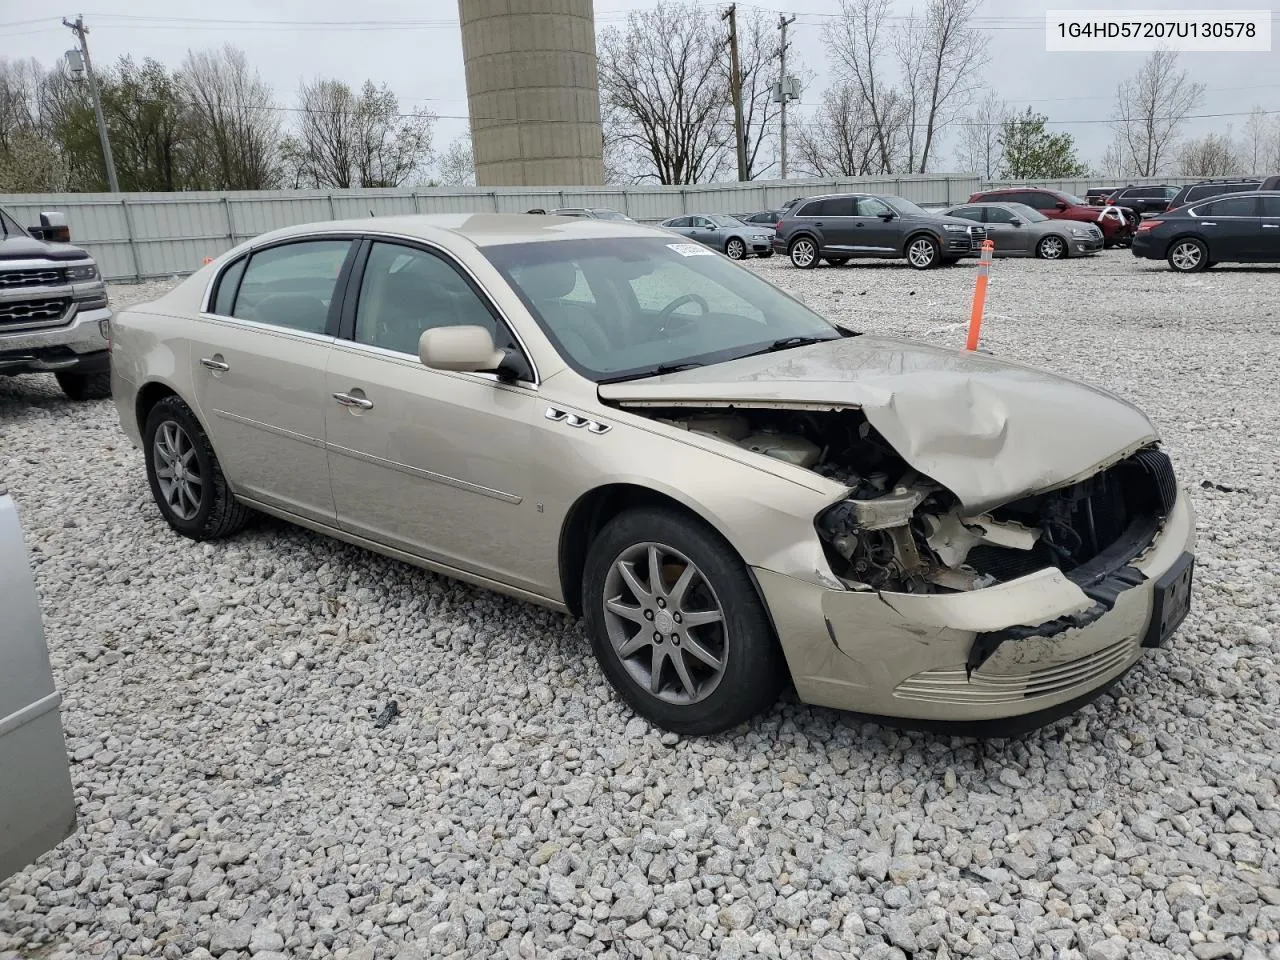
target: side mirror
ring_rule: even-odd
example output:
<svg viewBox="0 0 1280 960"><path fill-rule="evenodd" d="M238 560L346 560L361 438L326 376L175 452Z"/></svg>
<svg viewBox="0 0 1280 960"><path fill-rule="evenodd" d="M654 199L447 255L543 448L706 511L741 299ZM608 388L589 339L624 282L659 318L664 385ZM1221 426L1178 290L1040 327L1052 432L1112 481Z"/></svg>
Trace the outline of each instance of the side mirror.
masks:
<svg viewBox="0 0 1280 960"><path fill-rule="evenodd" d="M891 211L881 213L880 218L885 222L889 222L893 220L897 217L897 214Z"/></svg>
<svg viewBox="0 0 1280 960"><path fill-rule="evenodd" d="M1013 226L1017 227L1022 225L1023 221L1019 218L1014 217L1008 222Z"/></svg>
<svg viewBox="0 0 1280 960"><path fill-rule="evenodd" d="M1064 201L1058 201L1055 205L1056 209L1064 211L1069 208L1069 204Z"/></svg>
<svg viewBox="0 0 1280 960"><path fill-rule="evenodd" d="M70 243L70 230L64 214L59 212L41 212L39 225L31 227L28 232L36 239L52 242Z"/></svg>
<svg viewBox="0 0 1280 960"><path fill-rule="evenodd" d="M492 372L501 366L505 358L505 353L497 349L488 330L482 326L468 325L434 327L423 332L419 341L419 359L426 366L433 369L472 372Z"/></svg>

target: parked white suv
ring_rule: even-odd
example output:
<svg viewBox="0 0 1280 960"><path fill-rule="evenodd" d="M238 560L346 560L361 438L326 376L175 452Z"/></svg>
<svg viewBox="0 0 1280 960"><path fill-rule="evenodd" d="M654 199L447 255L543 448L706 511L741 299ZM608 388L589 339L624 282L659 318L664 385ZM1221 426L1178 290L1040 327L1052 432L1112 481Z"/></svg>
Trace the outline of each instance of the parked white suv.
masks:
<svg viewBox="0 0 1280 960"><path fill-rule="evenodd" d="M43 213L40 225L25 230L13 216L0 207L0 375L53 372L64 393L73 400L103 399L111 396L108 345L110 312L105 285L94 260L83 250L69 244L70 233L61 214Z"/></svg>

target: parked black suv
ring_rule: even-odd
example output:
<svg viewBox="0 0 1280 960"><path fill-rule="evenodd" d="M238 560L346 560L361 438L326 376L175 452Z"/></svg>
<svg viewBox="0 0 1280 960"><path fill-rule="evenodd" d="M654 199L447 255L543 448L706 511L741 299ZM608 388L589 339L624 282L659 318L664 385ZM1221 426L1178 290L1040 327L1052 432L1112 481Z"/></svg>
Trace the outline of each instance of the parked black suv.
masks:
<svg viewBox="0 0 1280 960"><path fill-rule="evenodd" d="M1248 191L1213 197L1149 218L1140 224L1132 249L1134 256L1150 259L1167 259L1171 268L1179 272L1198 272L1221 262L1280 262L1280 191Z"/></svg>
<svg viewBox="0 0 1280 960"><path fill-rule="evenodd" d="M1280 189L1280 176L1272 176L1264 179L1257 177L1206 179L1193 184L1182 187L1169 203L1169 210L1209 198L1233 193Z"/></svg>
<svg viewBox="0 0 1280 960"><path fill-rule="evenodd" d="M1172 199L1179 191L1179 187L1167 185L1130 185L1119 189L1110 194L1106 201L1111 205L1132 210L1140 216L1161 212L1168 208Z"/></svg>
<svg viewBox="0 0 1280 960"><path fill-rule="evenodd" d="M779 221L772 245L774 252L787 254L795 267L814 268L822 258L836 267L854 258L905 259L915 269L926 269L967 257L978 256L987 232L981 224L930 212L901 197L860 194L843 194L805 198L792 204Z"/></svg>

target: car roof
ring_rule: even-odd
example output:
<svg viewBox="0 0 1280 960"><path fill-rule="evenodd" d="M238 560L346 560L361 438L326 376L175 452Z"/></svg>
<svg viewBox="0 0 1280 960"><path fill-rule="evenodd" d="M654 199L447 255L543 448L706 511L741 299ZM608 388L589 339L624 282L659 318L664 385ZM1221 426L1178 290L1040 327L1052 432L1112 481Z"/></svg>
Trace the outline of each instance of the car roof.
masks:
<svg viewBox="0 0 1280 960"><path fill-rule="evenodd" d="M659 228L622 220L600 220L548 215L474 213L395 216L314 222L279 229L256 238L255 243L279 240L319 233L385 233L449 244L460 239L479 247L519 243L577 239L597 239L639 237L657 237L669 239L671 235Z"/></svg>

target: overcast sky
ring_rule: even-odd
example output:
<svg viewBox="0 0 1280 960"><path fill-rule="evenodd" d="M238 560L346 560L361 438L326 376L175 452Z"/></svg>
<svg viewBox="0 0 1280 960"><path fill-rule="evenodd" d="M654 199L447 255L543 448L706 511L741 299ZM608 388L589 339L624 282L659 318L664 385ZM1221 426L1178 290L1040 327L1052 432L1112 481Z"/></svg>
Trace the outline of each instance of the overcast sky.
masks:
<svg viewBox="0 0 1280 960"><path fill-rule="evenodd" d="M326 74L356 85L368 78L387 82L400 97L402 110L430 109L441 118L436 130L438 148L466 129L466 94L456 2L449 0L231 0L198 3L187 0L86 0L82 10L57 8L58 0L0 0L0 56L32 56L51 64L72 44L72 36L57 17L84 12L94 62L105 63L127 53L138 59L149 56L176 67L188 49L233 43L245 50L286 106L292 104L300 79ZM1115 0L1086 4L1060 0L982 0L978 14L992 41L987 81L1015 106L1031 106L1050 117L1053 127L1074 134L1085 162L1098 163L1111 135L1104 123L1069 123L1108 119L1118 80L1138 68L1145 54L1045 53L1043 16L1046 9L1105 7L1113 9L1191 9L1262 6L1229 0ZM1244 113L1256 104L1280 113L1280 49L1267 53L1182 53L1182 64L1209 88L1200 114ZM779 12L796 13L791 56L817 76L799 111L803 116L831 78L821 32L838 8L837 0L754 0L737 4L741 12L766 11L774 21ZM595 0L597 29L624 23L627 11L652 6L657 0ZM1233 124L1238 133L1245 117L1196 120L1188 129L1192 134ZM912 9L912 0L894 0L899 14ZM253 23L266 20L295 21L284 24Z"/></svg>

